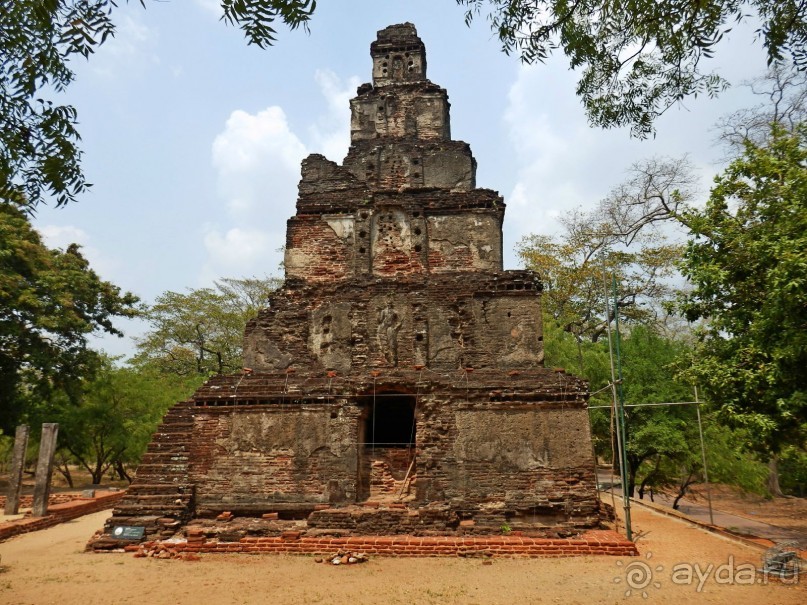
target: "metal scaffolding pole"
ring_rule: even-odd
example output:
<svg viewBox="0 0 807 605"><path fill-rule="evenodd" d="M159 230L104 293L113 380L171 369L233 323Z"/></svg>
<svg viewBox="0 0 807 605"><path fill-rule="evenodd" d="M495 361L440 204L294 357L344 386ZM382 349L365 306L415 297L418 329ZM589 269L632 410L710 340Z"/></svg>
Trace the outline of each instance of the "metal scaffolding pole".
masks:
<svg viewBox="0 0 807 605"><path fill-rule="evenodd" d="M706 487L709 512L710 524L714 525L711 491L708 475L707 460L702 425L700 410L700 406L697 387L694 387L695 399L695 405L697 416L701 447L703 468L704 470L704 480Z"/></svg>
<svg viewBox="0 0 807 605"><path fill-rule="evenodd" d="M626 440L624 414L624 401L623 396L620 351L616 279L614 275L612 282L614 301L614 315L616 322L616 349L617 369L614 368L614 348L612 344L610 325L610 310L608 300L607 284L606 287L606 323L608 335L610 361L612 381L612 396L616 410L617 420L617 447L620 460L620 475L623 494L623 504L627 539L632 541L632 532L630 508L630 498L627 465Z"/></svg>

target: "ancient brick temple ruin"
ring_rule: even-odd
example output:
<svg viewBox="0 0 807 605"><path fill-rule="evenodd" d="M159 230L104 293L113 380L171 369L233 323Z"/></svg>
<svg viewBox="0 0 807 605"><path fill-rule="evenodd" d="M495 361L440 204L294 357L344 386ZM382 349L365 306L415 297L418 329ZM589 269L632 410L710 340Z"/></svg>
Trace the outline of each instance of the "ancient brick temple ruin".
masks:
<svg viewBox="0 0 807 605"><path fill-rule="evenodd" d="M244 523L228 525L230 533L273 536L293 528L305 535L485 535L517 530L528 536L568 536L599 525L599 512L587 410L587 383L560 370L543 368L540 280L536 273L502 270L502 221L506 205L496 192L475 186L476 163L467 143L451 139L447 91L427 79L425 47L411 23L381 29L371 47L373 82L361 85L351 103L351 147L341 165L316 154L304 159L295 216L288 220L284 284L246 329L243 373L214 378L167 413L138 469L136 479L107 525L144 525L147 535L169 536L191 521L212 527L231 517Z"/></svg>

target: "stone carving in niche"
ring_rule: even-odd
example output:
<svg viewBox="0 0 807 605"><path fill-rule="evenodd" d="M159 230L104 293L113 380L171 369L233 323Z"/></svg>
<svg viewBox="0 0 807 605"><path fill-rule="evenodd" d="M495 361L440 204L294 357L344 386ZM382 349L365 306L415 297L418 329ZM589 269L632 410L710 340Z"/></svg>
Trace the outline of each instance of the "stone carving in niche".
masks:
<svg viewBox="0 0 807 605"><path fill-rule="evenodd" d="M392 300L388 300L385 306L378 311L377 332L377 340L379 348L388 363L395 367L398 367L398 333L402 326L402 321L400 316L394 307Z"/></svg>

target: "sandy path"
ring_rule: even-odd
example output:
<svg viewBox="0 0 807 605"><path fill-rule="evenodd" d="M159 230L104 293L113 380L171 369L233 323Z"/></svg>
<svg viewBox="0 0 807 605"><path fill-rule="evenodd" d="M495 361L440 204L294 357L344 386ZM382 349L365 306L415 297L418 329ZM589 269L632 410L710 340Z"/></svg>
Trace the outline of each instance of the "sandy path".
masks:
<svg viewBox="0 0 807 605"><path fill-rule="evenodd" d="M494 559L491 566L474 559L387 559L376 557L364 565L337 567L314 563L310 557L229 555L205 555L199 563L174 560L137 559L128 554L83 554L85 540L102 525L108 513L97 513L69 523L0 543L0 603L4 605L31 604L83 605L137 603L160 604L317 603L360 605L367 603L409 604L455 603L502 604L521 603L596 604L631 603L706 603L737 605L746 603L787 605L807 603L807 580L796 586L718 584L711 574L698 593L696 576L691 585L673 583L670 571L676 563L700 564L701 571L710 565L726 564L733 555L735 568L744 561L759 565L760 552L647 511L634 510L634 526L646 535L639 541L642 559L591 557L572 559ZM658 588L651 583L645 589L649 598L643 599L639 589L626 598L626 567L632 563L651 564Z"/></svg>

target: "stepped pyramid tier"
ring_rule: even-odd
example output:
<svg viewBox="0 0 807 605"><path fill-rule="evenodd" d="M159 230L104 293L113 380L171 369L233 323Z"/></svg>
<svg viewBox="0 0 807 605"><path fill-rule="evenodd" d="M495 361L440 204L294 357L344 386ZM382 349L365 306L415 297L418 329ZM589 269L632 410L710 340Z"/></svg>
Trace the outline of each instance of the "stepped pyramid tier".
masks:
<svg viewBox="0 0 807 605"><path fill-rule="evenodd" d="M499 533L504 526L537 535L567 535L599 525L599 511L587 409L588 385L576 377L543 366L540 279L530 271L502 270L502 222L506 206L497 192L476 187L476 162L467 143L452 139L447 91L426 79L426 50L413 25L407 23L382 29L371 46L373 82L361 85L351 103L351 146L341 165L315 154L303 160L296 213L287 223L284 284L245 330L243 373L211 379L188 400L171 409L156 433L131 488L108 524L146 525L148 534L172 535L190 521L209 520L211 533L223 511L250 520L249 533L274 536L291 526L311 535Z"/></svg>

